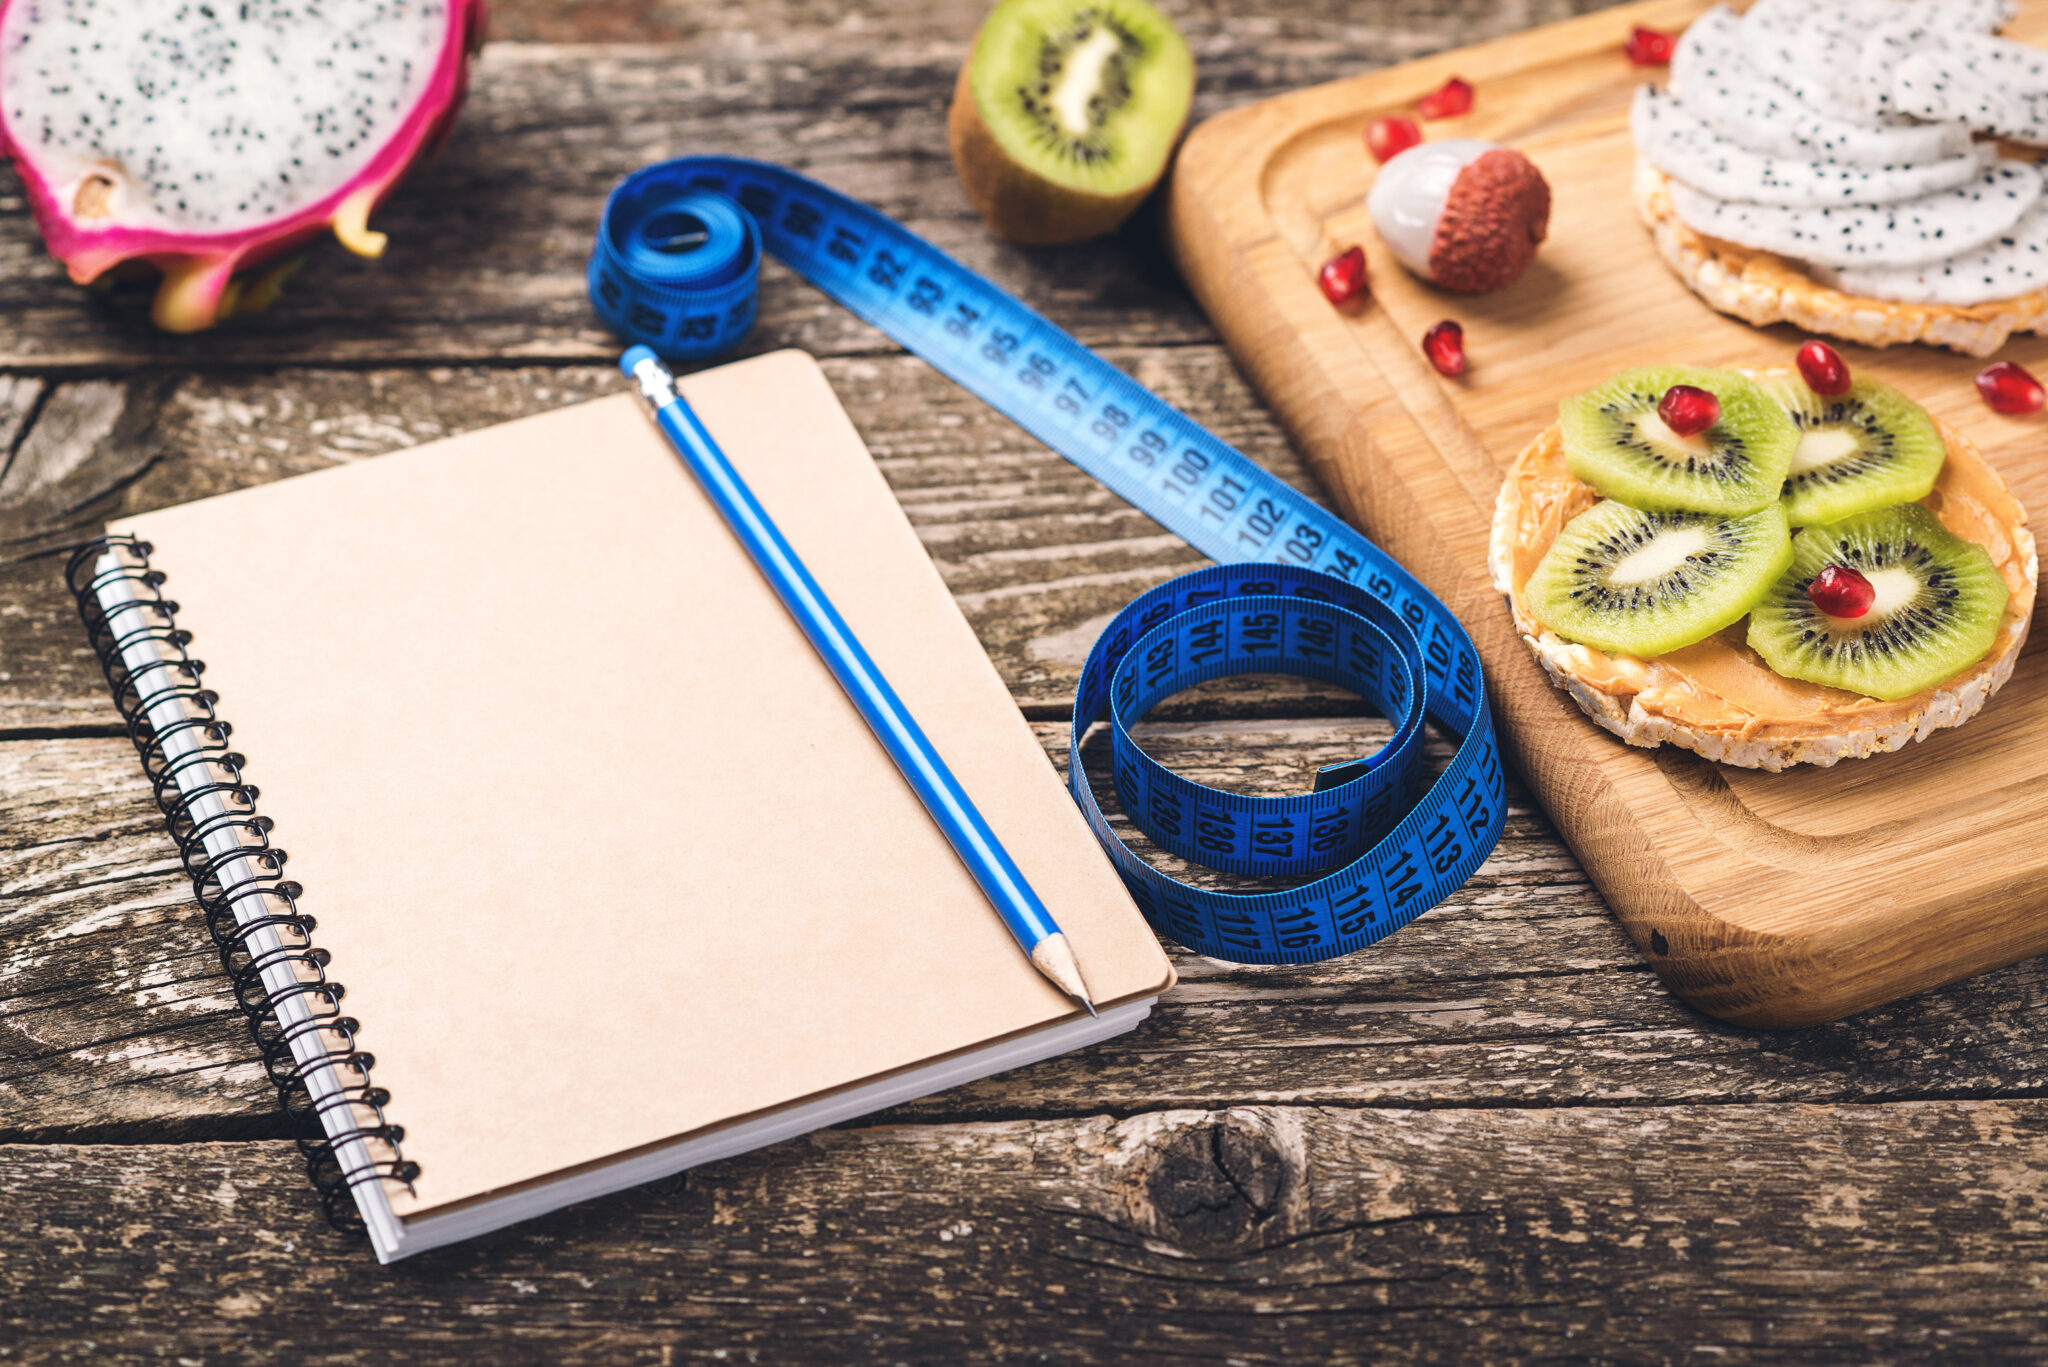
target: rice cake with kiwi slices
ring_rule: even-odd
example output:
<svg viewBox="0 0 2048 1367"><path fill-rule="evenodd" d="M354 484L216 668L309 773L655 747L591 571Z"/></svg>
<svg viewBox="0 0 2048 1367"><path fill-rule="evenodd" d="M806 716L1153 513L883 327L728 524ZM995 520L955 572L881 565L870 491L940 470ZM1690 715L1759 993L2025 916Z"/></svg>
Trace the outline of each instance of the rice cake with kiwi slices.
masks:
<svg viewBox="0 0 2048 1367"><path fill-rule="evenodd" d="M1988 651L1976 663L1935 685L1891 701L1776 674L1747 643L1747 617L1690 646L1648 660L1568 641L1537 618L1527 591L1531 574L1567 524L1603 499L1568 468L1561 428L1555 424L1536 436L1509 466L1497 502L1488 551L1494 584L1505 596L1517 631L1551 679L1597 723L1631 745L1649 748L1670 743L1721 763L1776 771L1801 763L1821 765L1886 752L1971 718L2009 677L2030 627L2039 565L2026 512L1971 442L1954 428L1929 417L1946 456L1921 504L1953 535L1984 549L2008 594ZM1788 367L1744 373L1768 386L1797 376Z"/></svg>
<svg viewBox="0 0 2048 1367"><path fill-rule="evenodd" d="M948 119L949 143L957 172L971 201L997 235L1024 245L1070 243L1112 231L1130 215L1160 179L1190 111L1194 77L1193 58L1177 29L1146 0L1002 0L983 22L959 75Z"/></svg>

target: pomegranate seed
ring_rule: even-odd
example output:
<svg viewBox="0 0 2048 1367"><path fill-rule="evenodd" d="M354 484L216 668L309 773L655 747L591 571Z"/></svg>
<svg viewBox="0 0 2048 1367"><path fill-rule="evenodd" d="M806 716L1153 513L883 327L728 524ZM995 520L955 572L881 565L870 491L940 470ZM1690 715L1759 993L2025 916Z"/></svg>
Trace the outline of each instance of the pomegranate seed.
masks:
<svg viewBox="0 0 2048 1367"><path fill-rule="evenodd" d="M1644 26L1635 26L1625 44L1624 50L1631 64L1642 66L1652 66L1668 64L1673 56L1676 35Z"/></svg>
<svg viewBox="0 0 2048 1367"><path fill-rule="evenodd" d="M1721 407L1718 398L1711 392L1695 386L1681 384L1670 387L1661 398L1657 408L1658 415L1673 432L1682 437L1689 437L1708 430L1720 419Z"/></svg>
<svg viewBox="0 0 2048 1367"><path fill-rule="evenodd" d="M1366 133L1366 143L1376 161L1384 163L1400 153L1420 143L1424 138L1416 121L1406 117L1388 117L1373 120L1368 126Z"/></svg>
<svg viewBox="0 0 2048 1367"><path fill-rule="evenodd" d="M1831 397L1845 393L1851 385L1851 376L1845 361L1832 347L1818 340L1812 340L1802 346L1796 356L1797 368L1807 384L1816 394Z"/></svg>
<svg viewBox="0 0 2048 1367"><path fill-rule="evenodd" d="M1366 148L1375 162L1390 162L1421 141L1421 126L1411 119L1374 119L1366 128Z"/></svg>
<svg viewBox="0 0 2048 1367"><path fill-rule="evenodd" d="M1838 618L1852 619L1862 617L1872 606L1875 596L1874 585L1862 574L1853 568L1838 566L1827 566L1807 586L1807 593L1811 601L1827 615Z"/></svg>
<svg viewBox="0 0 2048 1367"><path fill-rule="evenodd" d="M1467 113L1473 105L1473 87L1461 78L1453 77L1437 90L1423 97L1418 103L1418 110L1424 119L1435 119L1453 117Z"/></svg>
<svg viewBox="0 0 2048 1367"><path fill-rule="evenodd" d="M1998 362L1984 369L1976 378L1976 387L1987 404L1995 411L2009 415L2027 415L2041 410L2048 395L2039 381L2021 366L2011 362Z"/></svg>
<svg viewBox="0 0 2048 1367"><path fill-rule="evenodd" d="M1328 300L1334 305L1344 307L1362 299L1368 294L1368 276L1366 259L1361 247L1353 246L1326 261L1318 272L1318 284Z"/></svg>
<svg viewBox="0 0 2048 1367"><path fill-rule="evenodd" d="M1454 320L1444 320L1433 325L1422 338L1422 349L1434 368L1441 374L1448 377L1457 377L1465 371L1467 362L1463 344L1463 327Z"/></svg>

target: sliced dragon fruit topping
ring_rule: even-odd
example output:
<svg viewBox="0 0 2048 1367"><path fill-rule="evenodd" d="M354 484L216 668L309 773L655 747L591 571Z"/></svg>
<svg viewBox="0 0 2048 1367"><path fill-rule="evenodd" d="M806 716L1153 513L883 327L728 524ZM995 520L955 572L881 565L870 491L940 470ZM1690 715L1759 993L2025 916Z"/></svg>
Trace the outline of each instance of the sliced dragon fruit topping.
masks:
<svg viewBox="0 0 2048 1367"><path fill-rule="evenodd" d="M1794 259L1832 267L1907 266L1936 261L1984 246L2007 233L2043 195L2042 174L2033 164L2001 158L1964 186L1895 203L1795 207L1726 200L1674 181L1670 187L1672 204L1680 221L1704 235Z"/></svg>
<svg viewBox="0 0 2048 1367"><path fill-rule="evenodd" d="M468 58L483 37L484 0L325 0L317 6L270 0L137 7L96 0L0 0L0 145L12 154L47 246L79 283L89 283L125 262L143 260L163 272L151 315L167 331L195 331L273 294L290 261L247 283L236 274L282 261L329 228L351 251L374 258L387 239L368 227L368 218L412 165L439 148L465 90Z"/></svg>
<svg viewBox="0 0 2048 1367"><path fill-rule="evenodd" d="M1996 155L1995 146L1968 147L1955 156L1912 164L1868 167L1824 161L1798 160L1755 152L1723 136L1696 115L1678 97L1647 84L1638 89L1631 108L1631 129L1639 154L1665 173L1693 188L1721 200L1808 208L1905 202L1963 186L1982 177Z"/></svg>
<svg viewBox="0 0 2048 1367"><path fill-rule="evenodd" d="M1850 111L1818 111L1800 103L1788 88L1760 72L1743 53L1742 18L1724 4L1715 6L1685 29L1670 63L1669 90L1692 112L1725 137L1753 151L1797 160L1874 167L1915 165L1961 155L1970 149L1971 133L1967 123L1881 124Z"/></svg>
<svg viewBox="0 0 2048 1367"><path fill-rule="evenodd" d="M2048 52L1995 36L2018 13L2015 0L1753 0L1741 15L1717 3L1689 25L1673 50L1667 87L1639 89L1630 117L1639 157L1662 176L1638 182L1645 193L1668 185L1668 205L1682 224L1703 236L1780 256L1804 268L1815 282L1858 298L1962 307L2023 298L2048 286L2048 202L2041 164L2001 154L2003 140L2048 146ZM2005 334L1995 318L1972 335L1969 350L1995 349Z"/></svg>
<svg viewBox="0 0 2048 1367"><path fill-rule="evenodd" d="M1925 46L1884 69L1877 79L1889 78L1889 109L1903 115L1927 120L1962 119L1997 136L2035 145L2048 144L2048 51L1983 34L1947 33L1931 28L1924 31Z"/></svg>
<svg viewBox="0 0 2048 1367"><path fill-rule="evenodd" d="M1967 307L1984 302L2017 298L2048 286L2048 198L2037 202L2008 233L1981 247L1934 262L1911 266L1840 269L1815 268L1816 278L1848 294L1911 303L1935 303Z"/></svg>
<svg viewBox="0 0 2048 1367"><path fill-rule="evenodd" d="M1991 36L2005 15L2003 0L1895 0L1882 8L1848 16L1841 45L1826 60L1846 73L1843 90L1855 109L1869 118L1890 119L1926 111L1923 117L1966 119L1977 128L1995 126L2000 108L2012 109L2010 99L2039 89L2043 54L2038 50ZM1941 73L1933 84L1927 77Z"/></svg>

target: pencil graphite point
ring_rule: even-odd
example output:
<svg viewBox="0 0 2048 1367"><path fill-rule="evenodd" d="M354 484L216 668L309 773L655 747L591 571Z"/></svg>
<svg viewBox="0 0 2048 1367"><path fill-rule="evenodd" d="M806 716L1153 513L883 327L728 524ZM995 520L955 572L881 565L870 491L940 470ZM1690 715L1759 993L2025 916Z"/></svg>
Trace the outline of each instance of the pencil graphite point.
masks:
<svg viewBox="0 0 2048 1367"><path fill-rule="evenodd" d="M1078 961L1063 933L1055 933L1042 939L1030 950L1030 958L1035 967L1063 991L1080 1002L1092 1016L1098 1014L1080 972Z"/></svg>

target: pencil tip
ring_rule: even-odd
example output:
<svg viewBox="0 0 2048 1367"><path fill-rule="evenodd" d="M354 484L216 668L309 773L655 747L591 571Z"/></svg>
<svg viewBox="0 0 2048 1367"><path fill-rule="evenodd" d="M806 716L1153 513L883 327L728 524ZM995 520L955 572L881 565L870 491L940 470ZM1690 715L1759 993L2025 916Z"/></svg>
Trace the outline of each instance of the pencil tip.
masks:
<svg viewBox="0 0 2048 1367"><path fill-rule="evenodd" d="M1078 961L1064 935L1057 932L1039 941L1029 953L1035 967L1063 991L1081 1003L1093 1017L1098 1015L1081 974Z"/></svg>

